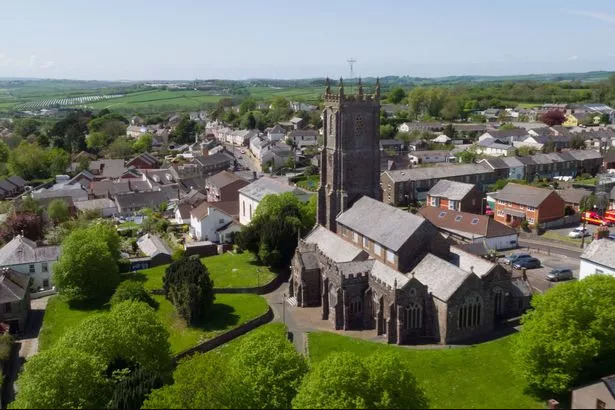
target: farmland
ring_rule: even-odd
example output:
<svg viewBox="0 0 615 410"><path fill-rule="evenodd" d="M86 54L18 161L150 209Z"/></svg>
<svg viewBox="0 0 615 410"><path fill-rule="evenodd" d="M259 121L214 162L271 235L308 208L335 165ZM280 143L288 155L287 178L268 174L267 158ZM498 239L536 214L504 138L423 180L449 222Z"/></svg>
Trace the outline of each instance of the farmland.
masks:
<svg viewBox="0 0 615 410"><path fill-rule="evenodd" d="M123 97L123 94L114 94L112 95L96 95L75 97L63 98L49 98L47 99L34 101L22 104L15 107L18 110L36 110L54 108L76 105L85 105L99 101L102 101L110 99Z"/></svg>

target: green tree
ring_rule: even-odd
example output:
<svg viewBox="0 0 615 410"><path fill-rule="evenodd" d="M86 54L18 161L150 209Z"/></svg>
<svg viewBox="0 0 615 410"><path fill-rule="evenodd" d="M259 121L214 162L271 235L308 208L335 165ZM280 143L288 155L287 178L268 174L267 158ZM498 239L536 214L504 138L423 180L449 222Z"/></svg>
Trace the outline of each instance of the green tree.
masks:
<svg viewBox="0 0 615 410"><path fill-rule="evenodd" d="M383 139L392 139L395 135L396 131L394 126L389 124L384 124L386 125L380 125L379 132L380 130L380 138Z"/></svg>
<svg viewBox="0 0 615 410"><path fill-rule="evenodd" d="M458 158L459 162L467 164L476 162L477 155L475 151L470 150L466 150L454 155Z"/></svg>
<svg viewBox="0 0 615 410"><path fill-rule="evenodd" d="M249 129L255 129L256 127L256 119L253 113L251 112L246 112L248 113L244 114L240 123L242 128Z"/></svg>
<svg viewBox="0 0 615 410"><path fill-rule="evenodd" d="M108 137L102 132L93 132L88 134L86 138L86 145L88 149L94 152L99 152L106 147L109 141Z"/></svg>
<svg viewBox="0 0 615 410"><path fill-rule="evenodd" d="M615 366L615 320L615 278L604 275L593 275L582 280L561 285L553 288L541 295L534 295L532 302L533 309L524 314L516 351L519 368L529 386L539 391L553 393L562 393L583 380L592 379L612 371Z"/></svg>
<svg viewBox="0 0 615 410"><path fill-rule="evenodd" d="M157 303L145 289L143 283L135 280L125 280L119 284L110 300L110 304L113 306L128 300L143 302L154 308L158 307Z"/></svg>
<svg viewBox="0 0 615 410"><path fill-rule="evenodd" d="M270 113L273 122L276 122L287 119L290 115L291 111L289 102L283 96L277 96L272 99Z"/></svg>
<svg viewBox="0 0 615 410"><path fill-rule="evenodd" d="M34 118L21 118L14 121L13 129L13 133L23 138L26 138L32 135L39 135L41 126L42 125L40 121Z"/></svg>
<svg viewBox="0 0 615 410"><path fill-rule="evenodd" d="M392 89L389 93L388 97L388 101L393 104L397 104L401 103L404 98L406 97L406 93L403 88L399 87L397 87Z"/></svg>
<svg viewBox="0 0 615 410"><path fill-rule="evenodd" d="M50 176L50 172L46 163L46 155L45 150L36 144L32 144L22 141L19 145L10 152L7 167L12 174L20 176L27 180L39 178L46 178Z"/></svg>
<svg viewBox="0 0 615 410"><path fill-rule="evenodd" d="M189 119L188 115L183 115L180 121L170 135L170 139L175 142L180 144L193 143L196 135L198 131L198 124L194 121Z"/></svg>
<svg viewBox="0 0 615 410"><path fill-rule="evenodd" d="M47 150L46 151L45 160L48 171L50 176L67 173L66 171L70 161L70 158L67 152L60 148L52 148Z"/></svg>
<svg viewBox="0 0 615 410"><path fill-rule="evenodd" d="M14 409L87 408L105 408L111 387L109 382L104 375L106 368L105 363L92 354L80 350L63 347L55 347L36 354L25 363L17 381L18 392L15 401L9 405Z"/></svg>
<svg viewBox="0 0 615 410"><path fill-rule="evenodd" d="M5 163L8 161L9 155L9 148L7 144L2 140L0 140L0 163Z"/></svg>
<svg viewBox="0 0 615 410"><path fill-rule="evenodd" d="M574 149L585 149L586 147L585 142L582 136L581 136L576 135L572 137L571 142L571 148Z"/></svg>
<svg viewBox="0 0 615 410"><path fill-rule="evenodd" d="M247 113L256 109L256 101L252 98L245 98L240 104L239 108L239 112L242 116Z"/></svg>
<svg viewBox="0 0 615 410"><path fill-rule="evenodd" d="M54 266L53 276L61 294L71 300L79 301L96 300L105 300L112 294L119 282L118 258L114 257L113 252L105 238L100 236L96 230L86 228L82 228L73 231L62 243L60 258Z"/></svg>
<svg viewBox="0 0 615 410"><path fill-rule="evenodd" d="M133 143L126 138L118 138L109 145L106 150L106 155L108 158L125 159L130 157L133 153Z"/></svg>
<svg viewBox="0 0 615 410"><path fill-rule="evenodd" d="M585 196L581 198L579 206L581 212L592 210L597 203L597 199L595 194L591 193L590 195Z"/></svg>
<svg viewBox="0 0 615 410"><path fill-rule="evenodd" d="M534 155L535 153L535 149L531 147L527 146L522 146L518 148L517 147L516 154L518 156L527 156Z"/></svg>
<svg viewBox="0 0 615 410"><path fill-rule="evenodd" d="M446 120L454 120L460 117L461 110L458 101L454 98L448 98L444 104L441 110L441 117Z"/></svg>
<svg viewBox="0 0 615 410"><path fill-rule="evenodd" d="M148 133L144 133L134 142L133 147L132 147L135 152L141 153L146 152L150 152L152 149L153 142L153 138L152 134Z"/></svg>
<svg viewBox="0 0 615 410"><path fill-rule="evenodd" d="M206 268L198 258L190 257L184 257L178 261L172 262L166 270L163 280L163 287L166 298L173 303L178 314L187 321L188 325L193 325L209 313L215 297L213 291L213 283Z"/></svg>
<svg viewBox="0 0 615 410"><path fill-rule="evenodd" d="M70 213L67 204L61 199L55 199L49 203L47 211L48 217L52 220L55 225L59 223L64 222L69 219Z"/></svg>

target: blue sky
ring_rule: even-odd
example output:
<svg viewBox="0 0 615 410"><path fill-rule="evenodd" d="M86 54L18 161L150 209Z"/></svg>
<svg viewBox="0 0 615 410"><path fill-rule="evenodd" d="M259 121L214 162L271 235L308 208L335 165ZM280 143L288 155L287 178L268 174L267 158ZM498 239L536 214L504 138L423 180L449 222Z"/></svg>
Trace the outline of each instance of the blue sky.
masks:
<svg viewBox="0 0 615 410"><path fill-rule="evenodd" d="M348 75L347 58L357 58L355 73L364 76L405 75L430 77L448 75L483 74L513 74L615 70L615 1L601 0L585 3L565 0L461 1L368 0L362 1L333 0L285 1L133 0L93 2L81 0L0 0L0 76L117 80L185 79L202 78L295 78Z"/></svg>

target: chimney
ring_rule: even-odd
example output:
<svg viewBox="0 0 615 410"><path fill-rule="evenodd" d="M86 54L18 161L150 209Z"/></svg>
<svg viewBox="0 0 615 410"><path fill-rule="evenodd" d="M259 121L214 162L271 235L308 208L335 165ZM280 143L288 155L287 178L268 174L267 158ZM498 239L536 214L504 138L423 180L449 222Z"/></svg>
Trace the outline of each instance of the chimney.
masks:
<svg viewBox="0 0 615 410"><path fill-rule="evenodd" d="M257 178L257 173L256 171L252 171L253 180L256 180Z"/></svg>

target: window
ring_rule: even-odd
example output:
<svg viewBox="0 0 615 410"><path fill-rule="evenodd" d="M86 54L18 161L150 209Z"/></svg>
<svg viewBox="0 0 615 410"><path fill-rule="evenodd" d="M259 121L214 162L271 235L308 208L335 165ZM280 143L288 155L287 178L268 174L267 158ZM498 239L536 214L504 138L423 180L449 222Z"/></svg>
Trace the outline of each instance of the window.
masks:
<svg viewBox="0 0 615 410"><path fill-rule="evenodd" d="M498 216L503 217L505 216L505 213L503 211L499 210L498 209L497 214Z"/></svg>
<svg viewBox="0 0 615 410"><path fill-rule="evenodd" d="M5 308L5 310L4 308L5 313L11 313L11 307L12 309L11 303L6 303L4 304Z"/></svg>
<svg viewBox="0 0 615 410"><path fill-rule="evenodd" d="M535 211L535 208L533 207L529 207L528 205L527 210L530 211Z"/></svg>
<svg viewBox="0 0 615 410"><path fill-rule="evenodd" d="M222 224L226 221L222 218L220 218L219 221L220 224Z"/></svg>
<svg viewBox="0 0 615 410"><path fill-rule="evenodd" d="M388 250L386 252L386 261L392 263L396 262L395 261L395 255L392 251Z"/></svg>
<svg viewBox="0 0 615 410"><path fill-rule="evenodd" d="M249 213L251 219L252 217L252 204L250 204L249 207Z"/></svg>
<svg viewBox="0 0 615 410"><path fill-rule="evenodd" d="M431 202L431 206L434 207L439 207L440 203L440 198L436 197L432 197L430 198Z"/></svg>
<svg viewBox="0 0 615 410"><path fill-rule="evenodd" d="M374 253L379 256L381 256L382 252L382 249L380 245L376 243L374 243Z"/></svg>
<svg viewBox="0 0 615 410"><path fill-rule="evenodd" d="M403 323L405 328L411 330L416 329L420 329L422 326L422 307L416 303L412 303L403 313Z"/></svg>
<svg viewBox="0 0 615 410"><path fill-rule="evenodd" d="M448 209L451 210L456 210L457 206L457 201L451 200L449 200L448 205Z"/></svg>
<svg viewBox="0 0 615 410"><path fill-rule="evenodd" d="M501 205L505 205L505 201L498 200L497 203Z"/></svg>
<svg viewBox="0 0 615 410"><path fill-rule="evenodd" d="M364 248L368 248L369 244L369 240L365 237L363 237L363 246Z"/></svg>
<svg viewBox="0 0 615 410"><path fill-rule="evenodd" d="M472 225L474 225L478 224L479 220L479 218L473 218L471 222Z"/></svg>
<svg viewBox="0 0 615 410"><path fill-rule="evenodd" d="M49 286L49 281L48 279L44 279L43 282L43 286L44 288L48 288Z"/></svg>
<svg viewBox="0 0 615 410"><path fill-rule="evenodd" d="M46 262L42 262L41 266L42 268L42 272L48 272L48 263Z"/></svg>
<svg viewBox="0 0 615 410"><path fill-rule="evenodd" d="M603 401L599 399L597 399L596 402L596 409L606 409L606 403Z"/></svg>
<svg viewBox="0 0 615 410"><path fill-rule="evenodd" d="M246 201L242 201L242 213L244 217L246 215L245 202Z"/></svg>
<svg viewBox="0 0 615 410"><path fill-rule="evenodd" d="M479 326L481 322L482 302L479 296L476 296L467 298L462 306L458 310L458 329L474 328Z"/></svg>
<svg viewBox="0 0 615 410"><path fill-rule="evenodd" d="M522 205L520 205L519 208L520 210L524 210L526 208Z"/></svg>
<svg viewBox="0 0 615 410"><path fill-rule="evenodd" d="M439 213L439 218L442 218L447 215L447 212L445 211L443 211Z"/></svg>
<svg viewBox="0 0 615 410"><path fill-rule="evenodd" d="M29 272L31 273L35 273L35 266L34 264L30 264L29 267Z"/></svg>
<svg viewBox="0 0 615 410"><path fill-rule="evenodd" d="M360 242L359 241L359 237L357 233L355 231L353 234L353 241L356 243Z"/></svg>

